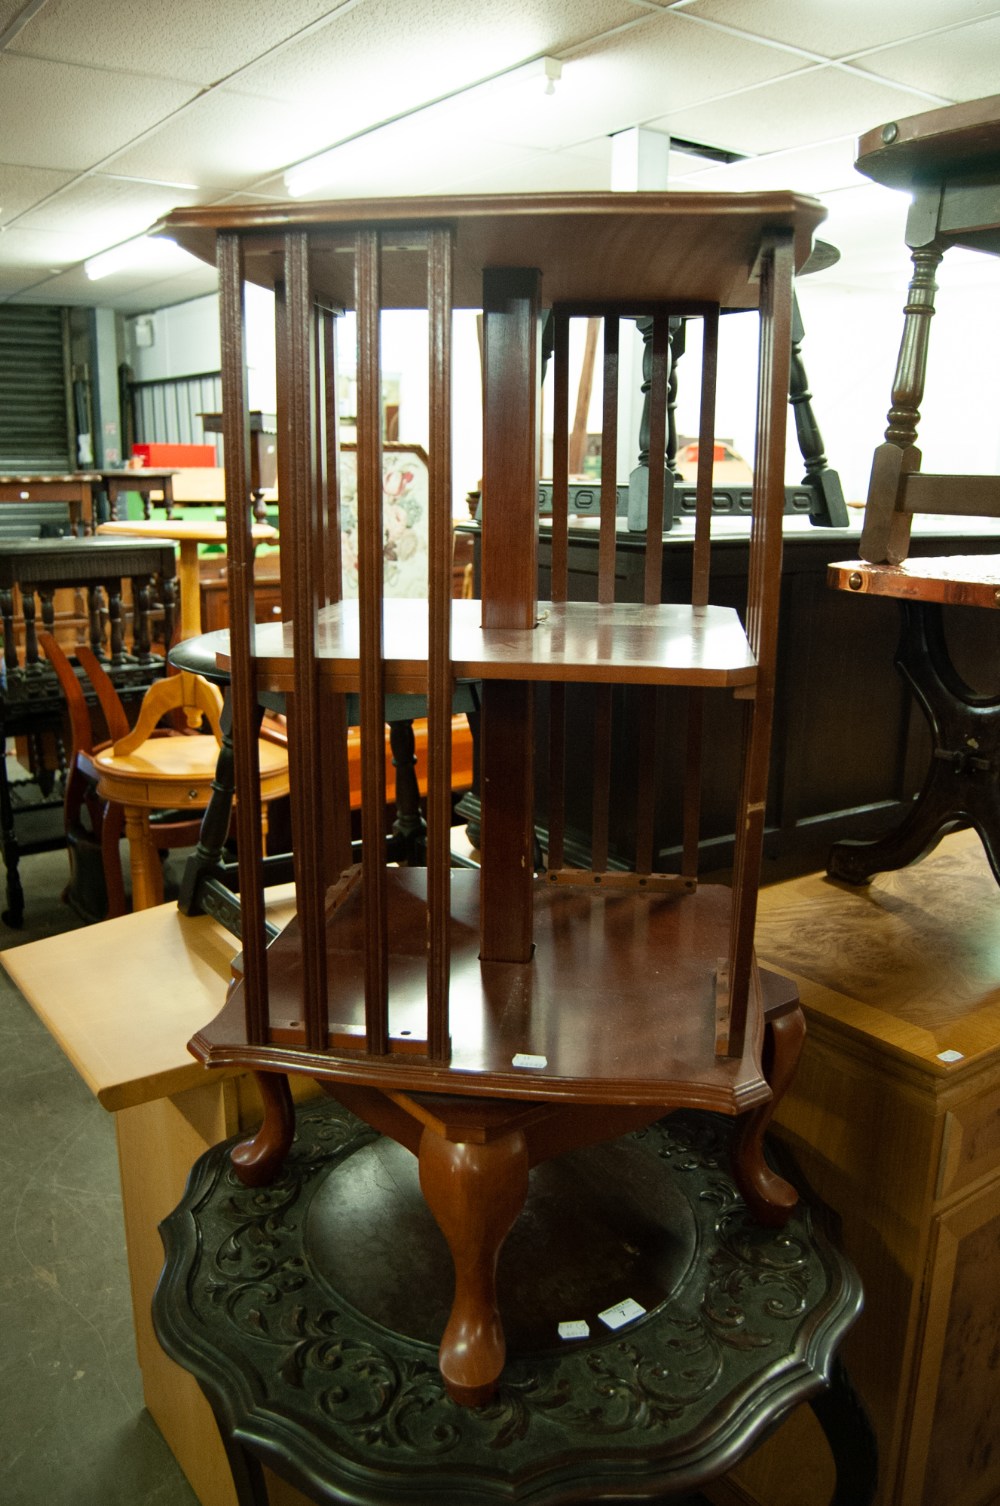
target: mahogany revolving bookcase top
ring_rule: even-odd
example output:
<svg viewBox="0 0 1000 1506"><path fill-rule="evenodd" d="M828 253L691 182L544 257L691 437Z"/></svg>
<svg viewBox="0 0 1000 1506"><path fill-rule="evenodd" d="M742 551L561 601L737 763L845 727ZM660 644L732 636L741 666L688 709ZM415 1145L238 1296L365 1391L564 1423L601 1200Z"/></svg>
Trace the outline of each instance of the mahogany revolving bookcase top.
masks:
<svg viewBox="0 0 1000 1506"><path fill-rule="evenodd" d="M233 1154L247 1183L276 1176L292 1136L287 1073L313 1075L334 1098L418 1155L421 1189L451 1249L456 1290L438 1358L451 1397L474 1406L494 1394L506 1351L494 1277L499 1248L525 1201L529 1167L561 1152L611 1139L683 1105L765 1118L773 1095L762 1068L765 1016L789 1020L795 1000L755 967L753 940L774 690L793 274L807 258L822 206L792 194L608 193L383 200L177 210L164 225L183 247L219 264L231 615L230 650L237 792L257 786L255 712L261 691L286 696L297 914L267 946L257 802L237 801L243 953L225 1009L190 1044L207 1064L253 1068L268 1106L263 1128ZM630 319L653 319L649 453L664 454L670 317L701 318L704 347L693 580L687 605L660 604L664 468L650 465L645 603L614 602L619 329ZM426 601L384 596L381 311L426 309L430 563ZM759 309L758 411L748 600L745 615L711 604L712 463L719 312ZM245 383L244 282L267 284L276 294L279 483L285 624L253 626L249 422ZM588 317L603 321L603 432L598 600L566 601L570 326ZM482 310L483 474L481 601L452 601L452 309ZM427 697L429 729L427 868L387 868L383 819L385 696L399 691ZM745 708L743 777L735 796L739 837L731 887L697 883L700 732L706 696L735 696ZM481 868L452 868L449 758L453 687L462 680L481 685ZM342 600L337 322L349 310L356 326L358 599ZM680 872L662 872L652 842L655 767L679 744L687 841ZM543 368L553 403L552 602L537 601L537 503ZM593 769L591 866L567 863L562 815L567 759L585 757ZM345 698L361 696L362 859L353 862L347 792ZM777 1223L795 1195L767 1169L750 1134L741 1172L751 1206ZM593 746L567 750L563 708L569 682L594 687ZM637 843L630 866L608 851L611 802L631 802ZM642 734L631 748L614 735L623 697L638 698ZM540 861L534 823L536 782L547 800L546 852ZM534 719L547 721L551 751L535 765ZM663 715L663 688L686 695L687 716Z"/></svg>

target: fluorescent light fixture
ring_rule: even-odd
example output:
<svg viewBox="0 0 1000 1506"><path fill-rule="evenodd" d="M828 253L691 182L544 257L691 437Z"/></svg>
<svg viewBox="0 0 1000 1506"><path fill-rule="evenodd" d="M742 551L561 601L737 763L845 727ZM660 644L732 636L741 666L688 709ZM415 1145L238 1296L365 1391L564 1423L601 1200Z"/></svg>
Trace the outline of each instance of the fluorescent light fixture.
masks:
<svg viewBox="0 0 1000 1506"><path fill-rule="evenodd" d="M84 269L88 278L95 281L120 272L166 272L181 271L198 262L169 238L144 235L122 243L84 261Z"/></svg>
<svg viewBox="0 0 1000 1506"><path fill-rule="evenodd" d="M284 175L285 188L292 197L300 197L335 184L343 158L342 153L356 154L360 144L377 149L381 132L408 122L428 124L439 119L445 123L451 107L457 104L465 106L477 101L488 101L502 94L506 100L510 93L553 95L563 70L563 63L555 57L543 56L429 103L346 140L290 168Z"/></svg>

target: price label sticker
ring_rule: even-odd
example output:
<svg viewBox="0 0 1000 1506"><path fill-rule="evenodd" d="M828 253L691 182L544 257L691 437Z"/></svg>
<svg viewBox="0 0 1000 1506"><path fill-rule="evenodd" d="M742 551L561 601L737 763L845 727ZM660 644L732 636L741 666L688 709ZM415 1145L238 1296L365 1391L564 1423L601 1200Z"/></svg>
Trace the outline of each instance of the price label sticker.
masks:
<svg viewBox="0 0 1000 1506"><path fill-rule="evenodd" d="M543 1055L537 1055L525 1053L516 1053L512 1059L512 1065L516 1067L536 1069L541 1069L547 1067L547 1057Z"/></svg>
<svg viewBox="0 0 1000 1506"><path fill-rule="evenodd" d="M566 1340L588 1338L590 1333L589 1324L584 1320L566 1320L558 1323L558 1333L560 1338Z"/></svg>
<svg viewBox="0 0 1000 1506"><path fill-rule="evenodd" d="M629 1298L597 1314L601 1321L612 1330L617 1329L645 1314L646 1309L633 1299Z"/></svg>

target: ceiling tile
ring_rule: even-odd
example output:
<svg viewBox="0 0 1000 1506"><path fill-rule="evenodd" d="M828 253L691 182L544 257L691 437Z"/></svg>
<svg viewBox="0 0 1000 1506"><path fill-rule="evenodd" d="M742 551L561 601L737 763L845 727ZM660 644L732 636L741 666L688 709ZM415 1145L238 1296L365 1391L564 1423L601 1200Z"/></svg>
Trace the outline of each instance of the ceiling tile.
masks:
<svg viewBox="0 0 1000 1506"><path fill-rule="evenodd" d="M902 84L936 93L955 101L972 100L996 93L1000 82L1000 12L992 18L948 33L948 48L943 48L939 37L932 36L883 49L859 59L857 65L866 71Z"/></svg>
<svg viewBox="0 0 1000 1506"><path fill-rule="evenodd" d="M706 19L758 37L782 42L831 59L851 57L862 50L996 13L996 0L874 0L797 0L696 0L679 13L691 20Z"/></svg>
<svg viewBox="0 0 1000 1506"><path fill-rule="evenodd" d="M0 266L28 269L68 268L75 265L107 244L99 231L87 235L79 232L76 228L57 230L28 230L16 225L0 236Z"/></svg>
<svg viewBox="0 0 1000 1506"><path fill-rule="evenodd" d="M403 7L394 0L370 0L346 12L316 36L244 72L233 85L240 90L325 111L329 122L329 143L538 56L560 53L624 23L643 23L646 13L628 0L564 0L556 6L549 0L509 0L502 6L473 6L438 0L412 0Z"/></svg>
<svg viewBox="0 0 1000 1506"><path fill-rule="evenodd" d="M214 267L195 265L189 270L152 281L149 273L125 273L97 285L88 279L81 266L41 282L36 282L28 294L21 293L17 301L43 302L78 306L92 306L99 286L101 306L127 313L139 313L204 296L217 290L217 278ZM4 287L5 271L0 265L0 289Z"/></svg>
<svg viewBox="0 0 1000 1506"><path fill-rule="evenodd" d="M859 134L883 121L919 112L928 107L926 97L832 66L820 65L805 72L730 97L670 113L654 123L675 134L746 154L767 152Z"/></svg>
<svg viewBox="0 0 1000 1506"><path fill-rule="evenodd" d="M298 31L339 8L334 0L214 0L169 0L168 4L150 5L147 0L49 0L11 43L11 52L103 69L118 66L207 86L252 61Z"/></svg>
<svg viewBox="0 0 1000 1506"><path fill-rule="evenodd" d="M195 91L190 86L162 81L128 72L109 71L96 75L92 70L60 63L39 61L6 53L0 54L0 98L3 102L3 132L0 150L5 160L24 166L70 170L89 168L124 146L190 99Z"/></svg>
<svg viewBox="0 0 1000 1506"><path fill-rule="evenodd" d="M264 103L223 89L205 95L142 141L102 165L107 172L154 179L196 183L201 189L240 190L279 171L287 165L329 145L329 114L309 114L296 106Z"/></svg>
<svg viewBox="0 0 1000 1506"><path fill-rule="evenodd" d="M854 166L855 137L851 135L812 146L781 150L728 163L710 164L703 161L698 165L693 158L686 158L687 168L670 179L672 185L682 189L741 192L789 189L812 194L854 186L862 180Z"/></svg>
<svg viewBox="0 0 1000 1506"><path fill-rule="evenodd" d="M94 239L102 248L113 246L145 231L173 207L201 202L205 196L172 188L124 182L100 173L81 179L38 208L25 214L19 222L18 228L37 230L58 229L70 220L78 233Z"/></svg>
<svg viewBox="0 0 1000 1506"><path fill-rule="evenodd" d="M0 162L0 224L4 224L14 217L19 215L67 184L73 181L73 173L8 165Z"/></svg>
<svg viewBox="0 0 1000 1506"><path fill-rule="evenodd" d="M782 76L802 66L798 58L716 31L688 26L672 12L650 16L647 23L580 51L567 61L553 97L538 96L505 111L497 121L484 122L484 129L494 138L524 145L534 143L553 148L609 134L662 117L668 107L679 109L711 101L721 94L747 89Z"/></svg>

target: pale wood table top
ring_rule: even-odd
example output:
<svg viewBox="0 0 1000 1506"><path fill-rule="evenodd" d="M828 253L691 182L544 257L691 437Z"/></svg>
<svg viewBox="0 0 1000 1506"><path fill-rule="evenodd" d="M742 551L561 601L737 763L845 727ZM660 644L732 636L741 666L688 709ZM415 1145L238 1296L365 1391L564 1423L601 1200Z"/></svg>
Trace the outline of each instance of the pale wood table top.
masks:
<svg viewBox="0 0 1000 1506"><path fill-rule="evenodd" d="M815 874L761 889L755 947L760 961L797 979L804 1005L851 1034L923 1072L943 1075L967 1068L971 1059L1000 1058L1000 892L977 835L969 830L948 835L931 855L905 869L878 875L869 885L855 887ZM941 1061L941 1052L960 1052L958 1059Z"/></svg>
<svg viewBox="0 0 1000 1506"><path fill-rule="evenodd" d="M220 1010L231 978L231 963L240 946L236 938L210 916L185 917L172 902L4 951L0 961L103 1107L114 1111L174 1094L206 1082L206 1069L187 1052L187 1040ZM269 892L268 916L280 924L291 915L293 886L282 886Z"/></svg>

